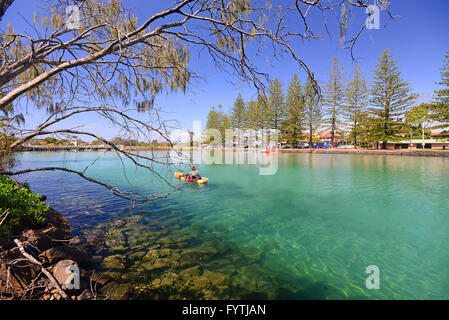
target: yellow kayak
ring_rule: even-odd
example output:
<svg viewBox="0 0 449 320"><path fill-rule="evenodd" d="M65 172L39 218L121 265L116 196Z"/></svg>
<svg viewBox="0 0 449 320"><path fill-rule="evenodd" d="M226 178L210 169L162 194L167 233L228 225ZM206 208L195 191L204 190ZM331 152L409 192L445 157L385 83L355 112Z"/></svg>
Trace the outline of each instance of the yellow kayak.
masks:
<svg viewBox="0 0 449 320"><path fill-rule="evenodd" d="M183 180L189 182L200 184L204 184L208 183L208 179L205 177L203 177L199 179L191 179L187 177L187 175L181 172L175 172L175 177L181 180Z"/></svg>

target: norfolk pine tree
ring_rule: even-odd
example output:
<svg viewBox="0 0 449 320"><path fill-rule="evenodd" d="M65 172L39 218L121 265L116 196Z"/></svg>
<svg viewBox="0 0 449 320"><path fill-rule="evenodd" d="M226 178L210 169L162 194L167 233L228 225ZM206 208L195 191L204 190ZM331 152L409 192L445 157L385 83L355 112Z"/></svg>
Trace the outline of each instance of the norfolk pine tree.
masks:
<svg viewBox="0 0 449 320"><path fill-rule="evenodd" d="M415 95L411 94L411 89L408 83L401 78L401 72L396 64L396 60L392 60L392 54L386 49L378 61L371 92L371 99L370 101L373 108L369 109L373 116L371 128L371 136L378 141L382 141L382 149L386 149L388 140L395 140L400 139L400 134L404 132L404 122L402 121L405 113L415 101Z"/></svg>
<svg viewBox="0 0 449 320"><path fill-rule="evenodd" d="M240 93L239 93L234 103L234 107L232 108L231 115L231 127L234 129L240 130L245 128L247 115L246 114L246 108L245 103Z"/></svg>
<svg viewBox="0 0 449 320"><path fill-rule="evenodd" d="M314 85L312 80L309 77L305 89L305 93L304 97L305 101L305 122L307 127L309 144L310 148L314 147L313 146L313 136L316 131L321 123L322 117L322 111L321 106L319 102L319 96Z"/></svg>
<svg viewBox="0 0 449 320"><path fill-rule="evenodd" d="M331 134L331 147L335 146L334 145L335 135L338 130L339 132L341 121L339 116L341 112L343 102L344 94L343 73L343 69L340 67L338 58L332 58L331 69L328 73L329 78L325 85L322 100L322 102L326 110L327 117L323 120L327 126L327 127Z"/></svg>
<svg viewBox="0 0 449 320"><path fill-rule="evenodd" d="M355 63L352 73L352 78L346 89L343 107L343 112L345 117L349 122L351 126L351 133L355 147L357 147L359 143L359 136L362 132L362 121L365 114L365 111L368 104L369 92L365 78L358 63Z"/></svg>
<svg viewBox="0 0 449 320"><path fill-rule="evenodd" d="M267 99L268 105L267 115L268 127L270 129L279 130L284 117L284 113L285 99L282 87L282 83L280 82L278 78L275 78L268 88L268 95Z"/></svg>
<svg viewBox="0 0 449 320"><path fill-rule="evenodd" d="M294 73L289 85L286 98L285 117L284 121L282 125L282 136L289 144L293 146L298 143L302 136L304 130L305 120L305 101L304 90L298 77L296 73Z"/></svg>
<svg viewBox="0 0 449 320"><path fill-rule="evenodd" d="M435 90L435 95L433 103L430 107L432 111L432 118L440 123L437 127L442 128L449 128L449 51L445 57L443 66L441 69L441 81L436 84L440 85L443 88Z"/></svg>

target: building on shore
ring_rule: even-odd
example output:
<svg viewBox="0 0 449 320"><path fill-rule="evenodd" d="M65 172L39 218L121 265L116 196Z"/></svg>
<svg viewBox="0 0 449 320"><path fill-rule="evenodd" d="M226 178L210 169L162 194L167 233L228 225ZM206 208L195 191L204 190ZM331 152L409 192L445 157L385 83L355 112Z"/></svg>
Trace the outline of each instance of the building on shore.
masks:
<svg viewBox="0 0 449 320"><path fill-rule="evenodd" d="M445 150L449 150L449 133L432 132L429 138L425 139L405 139L400 141L392 142L387 142L387 149L424 149ZM378 144L381 146L381 143Z"/></svg>

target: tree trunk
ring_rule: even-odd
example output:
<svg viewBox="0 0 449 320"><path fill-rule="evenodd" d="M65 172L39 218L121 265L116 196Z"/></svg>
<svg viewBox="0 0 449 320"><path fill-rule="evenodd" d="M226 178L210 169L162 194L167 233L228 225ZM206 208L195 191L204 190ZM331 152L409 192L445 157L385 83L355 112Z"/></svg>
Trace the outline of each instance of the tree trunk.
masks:
<svg viewBox="0 0 449 320"><path fill-rule="evenodd" d="M313 132L312 128L310 128L309 135L309 148L313 148L313 139L312 134L313 136Z"/></svg>

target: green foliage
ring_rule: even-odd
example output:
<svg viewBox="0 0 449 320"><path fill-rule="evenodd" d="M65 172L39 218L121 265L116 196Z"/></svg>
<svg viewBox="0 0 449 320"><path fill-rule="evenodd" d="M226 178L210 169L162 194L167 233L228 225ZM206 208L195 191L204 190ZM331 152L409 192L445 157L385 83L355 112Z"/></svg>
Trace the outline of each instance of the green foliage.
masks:
<svg viewBox="0 0 449 320"><path fill-rule="evenodd" d="M280 125L284 118L285 114L284 112L285 100L281 82L276 77L268 88L268 95L267 99L268 105L268 112L267 116L268 128L276 130L280 129Z"/></svg>
<svg viewBox="0 0 449 320"><path fill-rule="evenodd" d="M362 133L362 122L366 113L366 108L368 104L369 91L363 74L360 68L359 64L355 64L352 73L352 80L349 82L345 92L345 97L343 107L343 113L345 117L351 124L351 132L350 136L353 140L355 145L357 146L359 141L359 137Z"/></svg>
<svg viewBox="0 0 449 320"><path fill-rule="evenodd" d="M211 110L209 111L207 119L206 128L209 129L215 129L219 131L221 135L221 143L225 142L225 130L231 128L231 121L228 115L223 112L221 104L220 106L219 104L216 110L214 106L213 106ZM206 143L210 143L212 141L212 137L209 137Z"/></svg>
<svg viewBox="0 0 449 320"><path fill-rule="evenodd" d="M58 143L58 139L57 139L53 137L47 137L41 140L42 143L47 145L56 144Z"/></svg>
<svg viewBox="0 0 449 320"><path fill-rule="evenodd" d="M340 130L341 119L339 117L342 107L344 96L343 74L343 70L340 66L338 58L332 58L331 70L328 72L329 78L324 87L322 102L326 110L326 116L323 122L327 125L327 129L330 130L332 136L331 141L334 141L335 136L336 132Z"/></svg>
<svg viewBox="0 0 449 320"><path fill-rule="evenodd" d="M15 165L15 161L16 159L14 154L10 147L10 146L15 140L15 138L9 134L6 130L2 130L0 133L0 170L7 170L11 168ZM0 129L3 129L1 124Z"/></svg>
<svg viewBox="0 0 449 320"><path fill-rule="evenodd" d="M292 76L287 92L285 107L285 118L282 125L282 138L286 140L290 145L294 145L298 143L302 136L304 129L305 113L305 105L304 90L298 77L296 73Z"/></svg>
<svg viewBox="0 0 449 320"><path fill-rule="evenodd" d="M436 84L440 85L443 88L435 90L435 95L433 104L430 106L433 112L432 114L432 118L440 123L437 127L445 128L449 127L449 51L448 53L443 61L444 63L441 69L441 81Z"/></svg>
<svg viewBox="0 0 449 320"><path fill-rule="evenodd" d="M404 126L403 117L408 108L412 105L415 100L415 96L411 93L411 89L408 83L402 80L400 71L396 64L396 61L392 59L392 55L387 49L379 59L376 70L371 92L371 104L374 106L370 110L373 115L371 129L371 135L376 139L383 142L383 148L386 148L386 142L389 140L397 140L401 139L400 134L404 132Z"/></svg>
<svg viewBox="0 0 449 320"><path fill-rule="evenodd" d="M102 141L98 140L95 140L89 143L89 144L93 146L103 145L106 144Z"/></svg>
<svg viewBox="0 0 449 320"><path fill-rule="evenodd" d="M430 116L429 111L430 105L425 103L423 103L418 106L416 106L410 109L406 114L406 123L417 126L422 127L425 123L430 121Z"/></svg>
<svg viewBox="0 0 449 320"><path fill-rule="evenodd" d="M240 93L239 93L234 103L234 106L231 112L231 127L235 129L242 129L245 127L247 116L245 103Z"/></svg>
<svg viewBox="0 0 449 320"><path fill-rule="evenodd" d="M31 191L29 185L21 186L17 184L14 180L6 176L0 175L0 209L1 215L0 222L6 215L6 218L0 226L0 237L4 237L10 234L16 233L26 228L32 228L41 226L45 221L45 213L49 210L49 206L45 205L40 199L40 195Z"/></svg>
<svg viewBox="0 0 449 320"><path fill-rule="evenodd" d="M116 146L149 146L149 144L148 143L140 142L135 139L125 139L120 137L116 137L109 141ZM105 144L104 142L99 141L100 143L98 144ZM96 141L92 142L95 143L95 142Z"/></svg>
<svg viewBox="0 0 449 320"><path fill-rule="evenodd" d="M268 118L269 112L267 99L264 95L260 94L255 101L252 100L248 102L248 128L255 130L264 130L268 128L269 124Z"/></svg>
<svg viewBox="0 0 449 320"><path fill-rule="evenodd" d="M77 83L85 83L76 87L75 92L89 95L99 100L120 98L124 105L135 104L140 112L152 107L155 95L163 91L185 91L191 75L188 69L190 57L187 46L172 36L159 34L141 39L146 27L138 31L139 23L135 10L125 8L122 0L91 0L79 5L80 16L82 20L78 29L70 31L65 24L65 12L68 2L61 1L53 2L48 6L43 6L34 15L32 31L38 33L40 38L33 38L33 35L23 35L15 31L13 26L9 24L5 31L0 32L0 40L3 46L0 56L0 60L14 66L17 61L28 60L27 65L20 65L5 76L0 91L0 98L26 83L45 75L55 69L55 61L62 63L66 62L65 50L77 53L72 55L77 57L73 61L90 56L91 57L109 48L117 41L122 44L125 36L131 43L131 38L135 43L126 47L120 46L120 51L115 53L128 61L122 66L131 68L132 72L122 72L116 77L116 73L119 63L105 63L100 68L96 65L97 59L90 61L81 68L75 67L77 71L58 73L26 91L24 95L25 99L32 102L36 108L44 108L50 113L64 109L65 99L60 99L68 93L72 99L74 87L71 83L75 79ZM67 46L56 46L50 49L48 43L43 49L43 43L66 42ZM15 104L11 103L7 106L2 106L2 111L13 110ZM21 25L15 27L21 30ZM35 54L38 48L42 50Z"/></svg>

